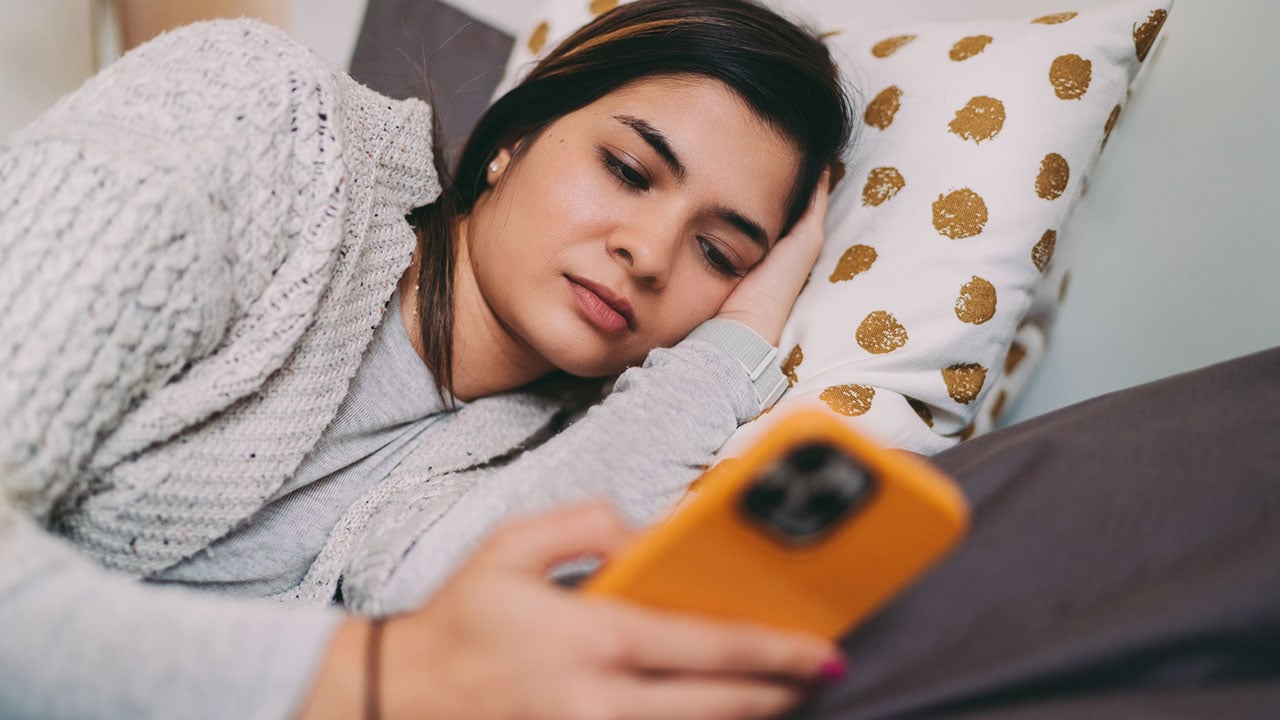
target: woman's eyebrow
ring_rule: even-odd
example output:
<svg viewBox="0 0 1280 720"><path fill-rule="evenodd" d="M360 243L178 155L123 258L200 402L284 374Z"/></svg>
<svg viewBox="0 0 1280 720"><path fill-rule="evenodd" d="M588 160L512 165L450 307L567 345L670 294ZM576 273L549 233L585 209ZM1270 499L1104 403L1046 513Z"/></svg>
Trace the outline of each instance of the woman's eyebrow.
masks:
<svg viewBox="0 0 1280 720"><path fill-rule="evenodd" d="M747 218L733 209L721 206L714 209L714 215L718 218L732 226L744 234L763 251L767 253L769 249L769 245L766 232L761 225Z"/></svg>
<svg viewBox="0 0 1280 720"><path fill-rule="evenodd" d="M625 115L615 115L613 118L633 129L661 158L679 181L683 181L686 175L686 169L672 149L665 135L651 124L643 119Z"/></svg>
<svg viewBox="0 0 1280 720"><path fill-rule="evenodd" d="M628 115L614 115L614 119L631 128L659 155L678 181L683 181L686 175L686 169L671 147L665 135L646 120ZM715 216L739 230L762 249L767 252L769 247L767 233L760 224L727 207L717 207L714 212Z"/></svg>

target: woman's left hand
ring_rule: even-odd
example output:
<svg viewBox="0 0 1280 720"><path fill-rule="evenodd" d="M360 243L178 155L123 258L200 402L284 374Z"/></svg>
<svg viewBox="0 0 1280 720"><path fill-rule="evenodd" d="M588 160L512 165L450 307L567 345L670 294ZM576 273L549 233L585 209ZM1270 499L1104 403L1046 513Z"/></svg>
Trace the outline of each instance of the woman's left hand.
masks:
<svg viewBox="0 0 1280 720"><path fill-rule="evenodd" d="M823 227L828 205L828 187L830 170L820 177L808 209L788 235L779 240L761 262L746 275L725 301L716 317L740 321L754 330L774 346L779 342L783 326L800 291L803 287L822 247L825 236Z"/></svg>

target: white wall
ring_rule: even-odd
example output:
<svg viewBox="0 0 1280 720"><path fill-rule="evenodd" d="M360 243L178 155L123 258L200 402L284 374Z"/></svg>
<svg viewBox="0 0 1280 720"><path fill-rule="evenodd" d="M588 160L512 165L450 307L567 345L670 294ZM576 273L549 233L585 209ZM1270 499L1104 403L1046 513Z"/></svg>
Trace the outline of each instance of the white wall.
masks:
<svg viewBox="0 0 1280 720"><path fill-rule="evenodd" d="M1280 222L1271 195L1280 191L1280 98L1271 75L1280 65L1280 46L1272 35L1280 23L1280 4L1270 0L1178 0L1165 29L1165 45L1123 116L1097 168L1075 223L1059 244L1058 258L1072 263L1072 279L1045 362L1013 417L1027 417L1074 401L1256 350L1280 344L1280 300L1275 296L1280 265ZM0 134L5 135L82 81L91 70L88 0L0 1ZM887 4L880 0L792 0L805 6L838 1L841 15L882 22L1021 16L1101 4L1101 0L928 0ZM293 34L337 63L350 55L362 12L362 0L294 0ZM454 0L480 18L517 34L526 30L537 9L528 0Z"/></svg>
<svg viewBox="0 0 1280 720"><path fill-rule="evenodd" d="M1044 364L1011 419L1028 417L1064 404L1280 344L1280 301L1276 291L1280 274L1280 226L1273 194L1280 191L1280 102L1273 77L1280 64L1280 46L1272 36L1280 21L1280 4L1270 0L1178 0L1166 24L1164 49L1136 92L1098 165L1069 237L1072 278Z"/></svg>
<svg viewBox="0 0 1280 720"><path fill-rule="evenodd" d="M352 54L364 13L365 0L292 0L291 12L292 18L290 33L302 43L316 50L336 66L347 67Z"/></svg>
<svg viewBox="0 0 1280 720"><path fill-rule="evenodd" d="M93 72L90 0L50 0L35 2L28 0L0 0L0 17L5 19L0 25L0 138L24 124L63 95L76 87Z"/></svg>

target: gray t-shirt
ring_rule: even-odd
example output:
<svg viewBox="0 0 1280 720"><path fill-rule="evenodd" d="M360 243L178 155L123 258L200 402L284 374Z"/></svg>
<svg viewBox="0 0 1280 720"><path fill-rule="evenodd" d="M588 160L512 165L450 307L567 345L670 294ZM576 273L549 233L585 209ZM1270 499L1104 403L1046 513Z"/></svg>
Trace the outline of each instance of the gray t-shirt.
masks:
<svg viewBox="0 0 1280 720"><path fill-rule="evenodd" d="M409 341L399 312L400 294L394 293L370 346L335 417L315 448L306 456L295 475L284 484L271 502L247 523L199 553L149 578L156 582L177 582L227 594L258 597L280 593L299 584L345 510L364 492L384 478L438 422L447 421L448 415L430 374Z"/></svg>

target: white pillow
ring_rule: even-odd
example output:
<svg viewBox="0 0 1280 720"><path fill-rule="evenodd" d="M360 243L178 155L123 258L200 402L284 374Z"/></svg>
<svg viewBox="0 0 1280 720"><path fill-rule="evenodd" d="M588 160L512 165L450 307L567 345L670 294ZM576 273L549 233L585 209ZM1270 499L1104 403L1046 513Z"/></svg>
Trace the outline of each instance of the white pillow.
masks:
<svg viewBox="0 0 1280 720"><path fill-rule="evenodd" d="M825 35L854 90L860 127L829 205L826 245L784 331L780 345L792 386L776 407L820 402L887 444L931 455L990 427L1001 411L1009 408L1043 351L1048 323L1065 289L1066 269L1052 259L1063 228L1089 172L1121 112L1130 87L1158 35L1173 0L1122 0L1103 7L1016 20L908 25L874 28L836 24L843 2L800 16L797 0L774 0L770 6L800 18ZM560 39L616 3L609 0L543 0L537 25L516 41L500 94ZM726 447L731 451L761 430L757 421L746 425Z"/></svg>

